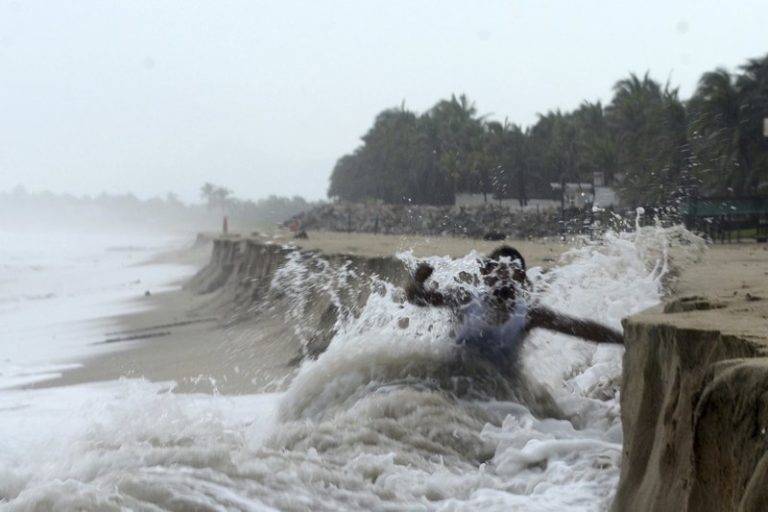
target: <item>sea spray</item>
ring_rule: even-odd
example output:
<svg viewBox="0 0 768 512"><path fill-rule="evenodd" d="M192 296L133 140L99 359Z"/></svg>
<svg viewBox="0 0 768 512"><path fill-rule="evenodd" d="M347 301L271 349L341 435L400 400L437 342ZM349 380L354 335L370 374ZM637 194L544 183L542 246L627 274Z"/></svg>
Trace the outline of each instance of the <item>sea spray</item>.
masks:
<svg viewBox="0 0 768 512"><path fill-rule="evenodd" d="M386 295L371 296L362 311L339 330L325 354L304 366L286 395L280 410L286 426L299 419L310 425L321 424L379 396L388 395L415 390L447 397L454 412L469 414L463 407L479 407L491 415L482 434L502 441L484 469L486 477L497 476L496 485L512 493L517 481L526 494L542 492L545 487L559 505L594 510L597 503L606 503L618 475L621 435L618 400L622 347L592 344L542 330L532 332L524 353L524 376L501 376L491 385L479 383L488 374L471 377L476 367L462 368L464 361L456 362L455 323L449 311L416 307L404 303L396 287L389 287ZM536 301L568 314L595 319L618 328L622 318L658 303L662 296L664 279L677 263L669 257L673 248L681 262L693 260L703 249L701 240L679 228L651 226L629 233L607 233L600 242L566 252L558 266L546 272L539 268L530 269ZM463 273L462 282L477 282L478 253L457 259L434 257L427 260L436 269L432 277L440 288L460 285L456 277ZM541 413L540 400L553 396L568 428L553 429ZM455 379L463 377L480 389L479 397L460 393ZM510 413L503 414L502 395L493 395L506 385L513 388ZM400 255L407 267L415 268L416 260L409 252ZM458 437L469 437L476 432L456 431ZM407 329L401 329L398 320L408 317ZM439 372L449 370L457 372L453 379ZM456 452L470 461L474 452ZM541 392L544 385L552 394Z"/></svg>
<svg viewBox="0 0 768 512"><path fill-rule="evenodd" d="M515 390L520 384L483 366L475 375L458 356L453 334L456 326L449 311L415 307L404 302L399 286L374 280L374 289L361 309L340 316L330 346L315 360L307 360L285 394L237 396L179 395L168 393L169 386L132 380L90 386L7 393L1 397L1 494L4 509L113 510L199 509L204 510L483 510L590 511L607 509L618 477L621 446L617 384L621 369L622 347L599 347L568 337L536 330L527 341L523 357L527 385L543 386L557 403L558 416L534 410L535 396L521 400L503 399L505 385ZM530 269L537 301L570 314L589 316L617 327L621 318L660 301L668 274L700 249L696 241L679 231L650 227L633 234L607 235L601 243L572 250L552 270ZM430 258L440 287L457 285L454 279L461 270L471 276L476 270L478 253L460 259ZM285 293L303 293L305 279L294 279ZM406 253L403 263L412 266L416 259Z"/></svg>
<svg viewBox="0 0 768 512"><path fill-rule="evenodd" d="M327 304L327 311L333 311L333 320L331 325L326 326L330 333L335 332L347 319L352 313L352 305L355 301L349 297L354 293L352 283L359 276L350 267L350 262L345 262L339 267L334 267L325 259L316 255L304 253L296 249L287 254L285 264L278 268L270 283L270 305L274 308L282 311L287 325L291 325L294 333L302 343L306 350L310 350L310 345L316 338L315 326L322 320L323 311L310 302L322 298Z"/></svg>

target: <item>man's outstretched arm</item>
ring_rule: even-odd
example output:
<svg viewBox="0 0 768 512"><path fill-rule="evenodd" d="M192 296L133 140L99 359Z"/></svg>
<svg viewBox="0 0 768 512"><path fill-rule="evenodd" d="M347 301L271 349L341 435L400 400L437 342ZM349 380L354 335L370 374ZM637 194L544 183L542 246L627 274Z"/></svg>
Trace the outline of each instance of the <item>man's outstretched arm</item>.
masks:
<svg viewBox="0 0 768 512"><path fill-rule="evenodd" d="M533 306L529 309L528 318L528 329L542 328L585 339L586 340L598 343L608 343L623 344L624 340L623 333L594 321L575 318L563 314L557 313L543 306Z"/></svg>

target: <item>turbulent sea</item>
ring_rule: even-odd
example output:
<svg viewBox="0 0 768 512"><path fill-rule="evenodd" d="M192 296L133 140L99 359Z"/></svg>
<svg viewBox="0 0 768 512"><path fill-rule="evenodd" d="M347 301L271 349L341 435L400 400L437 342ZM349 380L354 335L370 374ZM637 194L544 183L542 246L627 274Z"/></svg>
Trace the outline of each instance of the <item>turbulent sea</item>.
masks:
<svg viewBox="0 0 768 512"><path fill-rule="evenodd" d="M346 317L327 350L318 359L304 362L284 392L232 396L172 393L173 383L133 379L45 389L21 389L17 386L48 378L102 349L94 344L108 327L105 318L137 307L144 289L165 290L194 270L183 266L149 265L136 283L135 265L172 241L45 238L0 233L0 320L5 326L0 334L0 510L91 510L95 511L408 510L600 511L608 509L620 472L622 440L619 403L622 347L595 345L547 332L533 332L522 351L523 367L510 374L459 356L452 338L453 325L448 312L401 305L396 287L379 283L359 314ZM684 263L699 247L684 230L649 227L631 233L607 234L601 243L572 248L552 270L530 269L537 301L573 315L594 318L619 329L621 319L660 302L670 268ZM474 271L477 254L460 259L431 258L437 281L447 283L460 271ZM275 277L288 283L297 301L305 292L298 261L290 259ZM400 255L405 264L414 264L411 254Z"/></svg>

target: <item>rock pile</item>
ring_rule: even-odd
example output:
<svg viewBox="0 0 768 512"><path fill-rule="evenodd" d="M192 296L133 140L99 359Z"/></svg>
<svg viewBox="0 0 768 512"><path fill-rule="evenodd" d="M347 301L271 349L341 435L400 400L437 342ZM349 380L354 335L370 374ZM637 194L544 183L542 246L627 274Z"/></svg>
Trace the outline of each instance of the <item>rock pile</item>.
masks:
<svg viewBox="0 0 768 512"><path fill-rule="evenodd" d="M558 210L529 211L525 212L492 204L476 206L375 205L355 203L335 203L320 206L292 217L285 224L295 223L305 230L399 234L466 236L479 239L490 233L500 233L512 238L522 238L548 236L560 234L564 230Z"/></svg>

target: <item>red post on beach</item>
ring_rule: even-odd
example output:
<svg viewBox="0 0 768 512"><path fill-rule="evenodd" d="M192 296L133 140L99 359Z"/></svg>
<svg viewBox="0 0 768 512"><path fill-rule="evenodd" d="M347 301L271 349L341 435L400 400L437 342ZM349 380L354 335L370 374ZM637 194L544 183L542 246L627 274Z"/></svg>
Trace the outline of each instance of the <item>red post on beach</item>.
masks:
<svg viewBox="0 0 768 512"><path fill-rule="evenodd" d="M228 232L228 218L229 217L225 216L223 218L223 234L227 234Z"/></svg>

